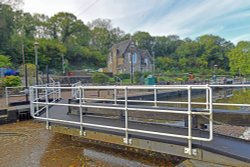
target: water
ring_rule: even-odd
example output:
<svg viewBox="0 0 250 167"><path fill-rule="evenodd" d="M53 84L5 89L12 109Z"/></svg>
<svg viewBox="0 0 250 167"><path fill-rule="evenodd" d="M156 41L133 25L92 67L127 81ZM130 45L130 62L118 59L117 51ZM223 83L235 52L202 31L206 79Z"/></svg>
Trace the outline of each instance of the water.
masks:
<svg viewBox="0 0 250 167"><path fill-rule="evenodd" d="M250 89L242 88L244 89L228 89L214 90L213 93L213 103L225 103L244 104L250 104ZM214 105L214 109L236 110L250 110L250 107L246 107L242 106L243 107L235 106L218 106ZM192 102L204 102L205 104L205 93L202 94L192 95ZM164 104L163 106L175 107L182 108L187 108L187 105L185 104ZM171 98L170 102L171 101L176 101L187 102L187 97L177 97L175 98ZM204 105L192 105L192 108L203 108L206 106Z"/></svg>
<svg viewBox="0 0 250 167"><path fill-rule="evenodd" d="M103 146L79 141L75 136L73 141L69 135L57 134L45 129L45 124L32 121L26 121L12 124L0 125L0 139L1 143L0 156L0 166L9 167L36 167L40 166L47 167L76 167L80 166L89 167L116 167L127 166L131 167L136 166L144 167L159 166L174 166L182 160L177 157L172 157L160 154L159 155L151 152L144 152L144 154L121 150L108 148Z"/></svg>

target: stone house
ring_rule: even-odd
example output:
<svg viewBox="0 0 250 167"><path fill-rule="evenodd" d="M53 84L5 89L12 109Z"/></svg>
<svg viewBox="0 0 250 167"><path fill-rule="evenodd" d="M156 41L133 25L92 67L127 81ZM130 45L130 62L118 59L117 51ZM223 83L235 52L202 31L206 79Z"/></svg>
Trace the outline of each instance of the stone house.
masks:
<svg viewBox="0 0 250 167"><path fill-rule="evenodd" d="M137 48L132 40L126 40L112 46L109 53L107 63L108 68L108 72L110 72L114 74L126 73L143 72L152 72L153 66L153 61L152 57L148 51L149 50L145 50Z"/></svg>

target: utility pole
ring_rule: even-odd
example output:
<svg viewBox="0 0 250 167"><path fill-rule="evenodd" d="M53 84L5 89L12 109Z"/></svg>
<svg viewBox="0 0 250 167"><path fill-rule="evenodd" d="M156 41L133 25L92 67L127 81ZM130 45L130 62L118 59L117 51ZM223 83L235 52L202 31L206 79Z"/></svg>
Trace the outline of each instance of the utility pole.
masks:
<svg viewBox="0 0 250 167"><path fill-rule="evenodd" d="M24 69L25 75L24 73L25 77L25 91L26 101L28 101L28 81L27 70L27 66L25 58L24 49L24 45L22 41L22 58Z"/></svg>
<svg viewBox="0 0 250 167"><path fill-rule="evenodd" d="M155 53L154 48L155 50L156 41L155 40L150 42L151 46L151 52L153 57L152 70L152 74L155 75Z"/></svg>
<svg viewBox="0 0 250 167"><path fill-rule="evenodd" d="M152 51L153 57L153 75L155 75L155 53L156 52Z"/></svg>
<svg viewBox="0 0 250 167"><path fill-rule="evenodd" d="M62 65L63 75L65 75L65 67L64 54L62 54Z"/></svg>

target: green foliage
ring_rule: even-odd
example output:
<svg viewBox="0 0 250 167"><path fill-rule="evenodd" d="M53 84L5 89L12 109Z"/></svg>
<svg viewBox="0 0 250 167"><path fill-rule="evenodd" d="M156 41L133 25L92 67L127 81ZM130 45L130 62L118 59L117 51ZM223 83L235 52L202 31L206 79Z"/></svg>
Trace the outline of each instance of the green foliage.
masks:
<svg viewBox="0 0 250 167"><path fill-rule="evenodd" d="M157 58L156 59L156 67L159 68L164 71L174 69L172 68L176 67L176 63L173 58L167 57L159 57Z"/></svg>
<svg viewBox="0 0 250 167"><path fill-rule="evenodd" d="M228 68L228 60L227 53L233 48L233 44L230 42L218 36L210 35L202 35L204 36L200 36L197 40L199 43L203 48L204 49L202 55L201 54L202 59L206 61L207 63L207 68L213 68L214 65L219 65L217 66L225 70L229 69Z"/></svg>
<svg viewBox="0 0 250 167"><path fill-rule="evenodd" d="M92 79L92 81L93 83L102 84L108 83L110 77L103 73L94 73Z"/></svg>
<svg viewBox="0 0 250 167"><path fill-rule="evenodd" d="M117 74L116 76L123 80L126 79L130 79L130 74L128 73L120 73L122 74Z"/></svg>
<svg viewBox="0 0 250 167"><path fill-rule="evenodd" d="M0 55L0 68L7 67L11 67L12 65L12 64L9 57L8 56Z"/></svg>
<svg viewBox="0 0 250 167"><path fill-rule="evenodd" d="M11 36L13 33L15 23L14 20L14 12L11 6L4 4L3 5L0 1L0 53L8 55L7 54L9 53L7 53L10 48L9 47L10 40Z"/></svg>
<svg viewBox="0 0 250 167"><path fill-rule="evenodd" d="M60 70L62 70L62 64L61 66L62 60L62 55L66 53L66 49L63 44L55 40L42 39L38 41L39 45L38 51L39 65L40 70L45 70L47 64L48 66L49 64L49 68Z"/></svg>
<svg viewBox="0 0 250 167"><path fill-rule="evenodd" d="M138 31L132 35L126 33L118 27L113 27L110 19L98 19L94 20L87 25L73 14L65 12L60 12L51 17L41 14L36 14L26 13L21 10L15 10L21 4L22 0L7 0L6 3L0 3L0 55L9 55L9 60L11 60L14 67L18 67L22 62L22 46L23 44L25 58L27 63L34 64L35 60L34 51L34 41L39 42L38 53L39 70L44 71L47 64L54 71L62 71L62 56L64 54L65 70L86 68L95 69L106 67L107 56L110 48L113 44L120 42L122 40L127 40L132 36L137 45L141 49L147 49L151 54L155 52L156 62L156 72L181 73L185 73L190 72L204 74L211 74L214 70L214 65L218 66L216 73L222 74L228 71L230 66L232 74L240 73L245 75L250 73L248 65L249 58L248 53L241 51L245 48L248 48L247 44L239 43L235 49L232 43L218 36L207 34L201 36L194 40L188 38L181 40L178 35L160 36L152 36L147 32ZM0 66L12 66L0 58ZM121 76L120 78L129 79L130 77Z"/></svg>
<svg viewBox="0 0 250 167"><path fill-rule="evenodd" d="M149 74L150 76L150 72L144 72L146 73L139 72L135 72L134 75L134 82L137 83L143 84L144 82L144 78L146 78Z"/></svg>
<svg viewBox="0 0 250 167"><path fill-rule="evenodd" d="M229 58L230 64L229 62L231 72L234 74L238 74L249 75L250 73L250 42L248 42L242 41L244 42L239 42L236 47L229 52Z"/></svg>
<svg viewBox="0 0 250 167"><path fill-rule="evenodd" d="M133 35L133 39L136 41L139 48L148 49L150 51L151 51L152 43L153 39L149 33L147 32L143 32L139 31L137 32Z"/></svg>
<svg viewBox="0 0 250 167"><path fill-rule="evenodd" d="M20 77L16 76L8 76L3 79L3 83L4 87L11 87L20 86L22 83Z"/></svg>
<svg viewBox="0 0 250 167"><path fill-rule="evenodd" d="M27 69L28 77L35 77L36 72L36 68L35 64L33 64L27 63L26 66L27 64ZM19 68L20 76L24 76L25 74L25 65L21 65Z"/></svg>

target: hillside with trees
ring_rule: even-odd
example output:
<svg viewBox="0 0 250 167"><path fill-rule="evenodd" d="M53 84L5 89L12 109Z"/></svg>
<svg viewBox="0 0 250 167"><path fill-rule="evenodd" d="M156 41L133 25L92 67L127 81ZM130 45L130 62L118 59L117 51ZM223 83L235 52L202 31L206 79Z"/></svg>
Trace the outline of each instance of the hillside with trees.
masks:
<svg viewBox="0 0 250 167"><path fill-rule="evenodd" d="M236 46L231 42L217 35L207 34L200 36L195 39L186 38L182 40L178 35L158 36L153 36L146 32L138 31L133 34L129 34L117 27L112 26L111 20L107 19L97 19L87 23L81 20L71 13L64 12L60 12L50 17L43 14L33 14L22 11L18 6L22 1L6 1L6 3L0 2L0 43L1 67L10 65L3 61L10 60L13 67L17 68L23 63L22 52L25 55L26 63L34 64L35 60L34 51L34 43L39 42L38 51L39 70L44 71L47 64L54 71L62 73L62 59L64 58L64 66L66 70L87 69L96 69L106 67L106 60L110 47L114 44L132 37L136 42L139 48L147 49L152 55L154 52L156 59L156 72L181 72L212 73L215 65L221 73L230 72L234 74L250 75L250 69L249 62L250 60L250 41L245 41L239 42Z"/></svg>

